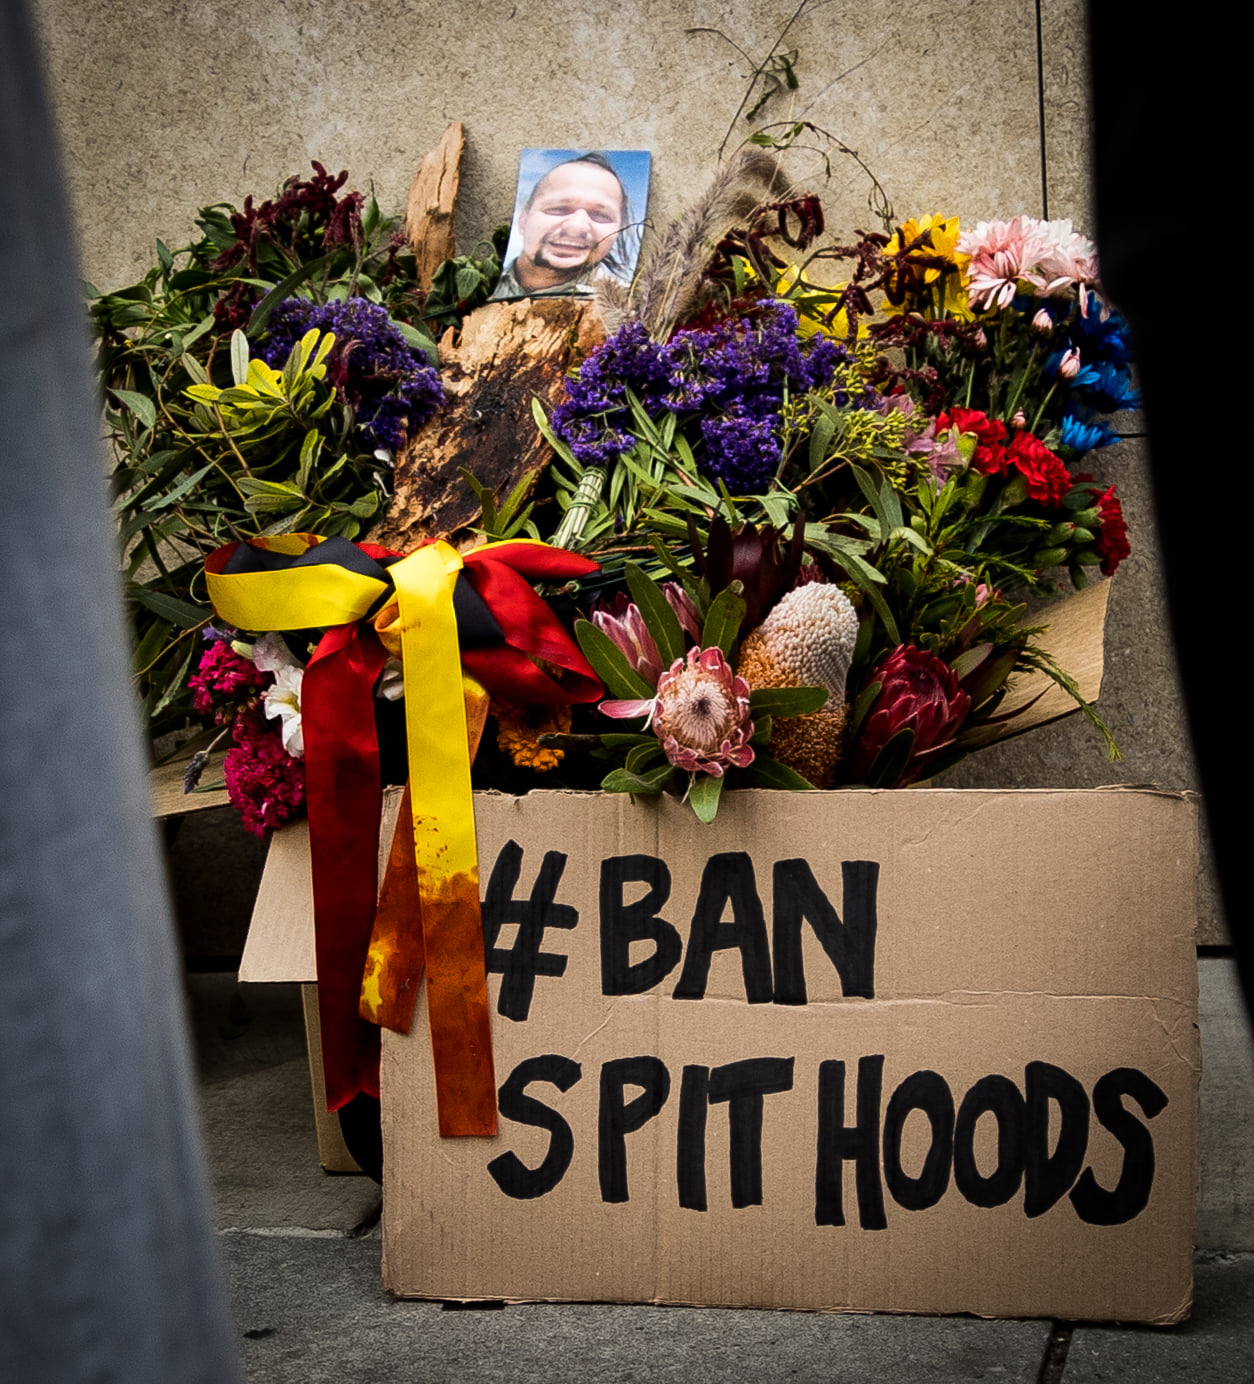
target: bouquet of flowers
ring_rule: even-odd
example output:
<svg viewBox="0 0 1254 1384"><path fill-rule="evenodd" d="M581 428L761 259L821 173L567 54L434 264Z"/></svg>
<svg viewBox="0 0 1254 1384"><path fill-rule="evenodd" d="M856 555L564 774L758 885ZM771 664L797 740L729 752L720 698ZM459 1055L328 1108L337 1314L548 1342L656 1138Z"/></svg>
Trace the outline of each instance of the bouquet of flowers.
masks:
<svg viewBox="0 0 1254 1384"><path fill-rule="evenodd" d="M561 633L525 651L544 681L480 692L475 782L516 791L541 783L644 795L677 791L708 822L726 784L800 789L917 783L1014 728L1006 691L1025 672L1052 677L1102 726L1040 642L1027 600L1114 570L1130 550L1117 494L1081 468L1087 453L1115 439L1107 415L1135 405L1124 322L1101 298L1094 248L1069 225L1021 216L964 230L955 217L927 216L840 245L827 241L818 197L768 203L717 235L705 210L728 199L713 194L659 240L630 290L603 299L608 335L574 370L555 409L534 403L534 422L553 450L547 472L500 501L467 473L483 507L477 542L544 541L583 560L536 587ZM355 540L384 507L394 457L421 464L420 429L444 401L427 328L449 324L491 290L493 263L450 265L425 297L406 276L397 229L320 167L256 210L207 209L184 268L167 252L143 286L94 301L111 426L123 452L116 479L138 636L136 661L155 725L163 726L189 702L233 738L226 783L249 828L263 834L302 805L301 679L327 625L282 630L211 625L197 571L225 540L299 540L279 562L312 561L316 539ZM383 747L403 729L400 645L379 660L374 692ZM722 184L755 174L753 151L721 173ZM439 301L441 278L471 290L457 306ZM364 561L393 565L402 555L356 543ZM475 623L458 595L459 637Z"/></svg>

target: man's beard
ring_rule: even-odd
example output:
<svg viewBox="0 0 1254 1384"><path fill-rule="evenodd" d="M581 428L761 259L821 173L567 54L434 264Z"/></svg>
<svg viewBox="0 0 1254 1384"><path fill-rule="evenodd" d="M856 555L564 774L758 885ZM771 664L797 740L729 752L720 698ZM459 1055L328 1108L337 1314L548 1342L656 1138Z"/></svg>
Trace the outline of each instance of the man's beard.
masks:
<svg viewBox="0 0 1254 1384"><path fill-rule="evenodd" d="M602 243L601 239L593 239L585 245L577 242L563 241L559 243L571 249L584 249L584 258L577 266L566 263L555 263L545 255L545 242L541 242L534 255L533 262L536 267L559 273L579 273L591 267L590 259Z"/></svg>

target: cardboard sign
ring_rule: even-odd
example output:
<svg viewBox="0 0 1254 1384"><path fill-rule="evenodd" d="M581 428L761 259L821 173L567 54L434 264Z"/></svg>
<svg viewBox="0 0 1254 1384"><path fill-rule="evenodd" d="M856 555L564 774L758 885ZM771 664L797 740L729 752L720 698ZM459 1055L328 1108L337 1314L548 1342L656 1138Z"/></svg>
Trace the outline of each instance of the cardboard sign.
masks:
<svg viewBox="0 0 1254 1384"><path fill-rule="evenodd" d="M1188 1314L1191 1290L1199 1058L1193 940L1196 845L1193 805L1179 795L1145 791L731 793L708 829L676 802L553 793L475 799L502 1131L496 1139L438 1139L423 1002L408 1037L385 1033L383 1071L385 1161L384 1278L394 1294L437 1297L659 1302L1173 1322Z"/></svg>

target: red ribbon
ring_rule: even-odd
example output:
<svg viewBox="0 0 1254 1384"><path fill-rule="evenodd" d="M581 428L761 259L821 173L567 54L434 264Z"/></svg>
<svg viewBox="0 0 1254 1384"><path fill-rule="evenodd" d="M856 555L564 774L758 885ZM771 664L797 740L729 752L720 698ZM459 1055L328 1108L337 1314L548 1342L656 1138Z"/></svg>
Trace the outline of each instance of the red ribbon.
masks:
<svg viewBox="0 0 1254 1384"><path fill-rule="evenodd" d="M335 1111L361 1091L379 1096L379 1030L357 1016L361 978L370 942L377 899L381 784L372 692L387 656L375 633L364 623L329 628L309 662L302 686L302 715L315 923L320 1025L328 1108Z"/></svg>

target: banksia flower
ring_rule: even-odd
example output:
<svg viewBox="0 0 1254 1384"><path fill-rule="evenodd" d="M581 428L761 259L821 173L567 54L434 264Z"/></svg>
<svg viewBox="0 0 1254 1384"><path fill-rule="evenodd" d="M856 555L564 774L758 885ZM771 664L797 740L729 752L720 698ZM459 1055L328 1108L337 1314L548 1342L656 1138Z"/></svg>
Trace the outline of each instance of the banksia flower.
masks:
<svg viewBox="0 0 1254 1384"><path fill-rule="evenodd" d="M743 643L737 672L754 688L820 686L828 692L828 702L819 711L802 716L777 718L772 724L771 750L773 756L820 788L831 785L841 753L846 716L845 685L859 626L853 607L837 586L812 582L790 591Z"/></svg>

